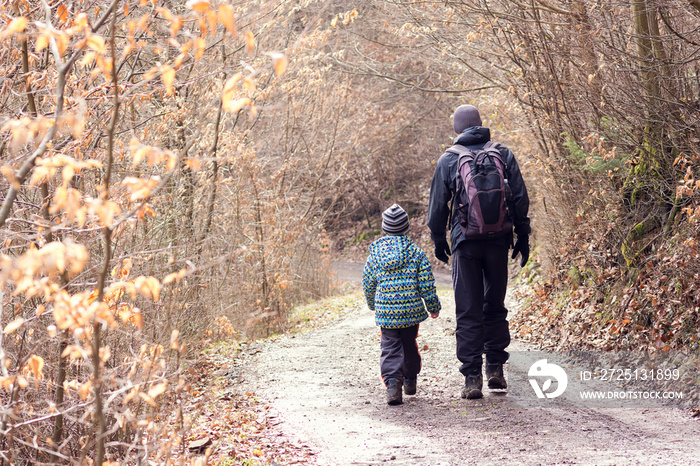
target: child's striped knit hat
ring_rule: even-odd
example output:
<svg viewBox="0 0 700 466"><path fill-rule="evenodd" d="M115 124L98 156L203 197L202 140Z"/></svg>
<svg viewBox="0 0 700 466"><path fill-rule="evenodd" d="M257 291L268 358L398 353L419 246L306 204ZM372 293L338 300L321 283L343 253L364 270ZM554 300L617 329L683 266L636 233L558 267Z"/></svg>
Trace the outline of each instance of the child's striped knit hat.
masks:
<svg viewBox="0 0 700 466"><path fill-rule="evenodd" d="M408 231L409 225L409 221L408 216L404 209L397 204L394 204L382 213L382 229L387 235L396 236L404 235Z"/></svg>

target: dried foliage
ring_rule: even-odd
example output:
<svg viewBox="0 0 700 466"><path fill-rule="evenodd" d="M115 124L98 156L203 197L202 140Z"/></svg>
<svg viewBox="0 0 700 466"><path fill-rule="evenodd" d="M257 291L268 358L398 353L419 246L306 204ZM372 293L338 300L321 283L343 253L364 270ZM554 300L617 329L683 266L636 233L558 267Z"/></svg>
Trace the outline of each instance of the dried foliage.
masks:
<svg viewBox="0 0 700 466"><path fill-rule="evenodd" d="M293 122L315 113L309 106L334 97L303 83L313 71L290 57L309 55L333 29L328 20L311 11L300 29L295 18L312 3L255 1L232 4L202 0L176 2L155 0L51 1L31 2L20 0L0 3L0 111L2 172L0 314L3 331L0 341L1 454L4 461L86 462L155 460L179 462L196 456L183 447L191 424L182 406L192 392L181 371L189 348L211 339L267 334L285 326L286 314L293 304L329 293L328 248L318 194L309 192L310 180L324 177L316 153L281 145L276 131L291 132ZM287 105L298 87L312 98L297 105ZM164 412L160 400L167 400L175 407ZM277 117L281 106L287 106L286 119Z"/></svg>
<svg viewBox="0 0 700 466"><path fill-rule="evenodd" d="M423 219L433 165L452 135L447 115L461 102L477 103L496 138L515 150L532 193L538 251L528 309L516 323L521 334L555 345L672 348L697 344L699 276L696 245L700 231L698 30L700 11L696 0L635 0L631 2L549 1L342 2L338 0L175 1L169 0L2 0L0 7L0 233L0 371L0 453L6 461L74 462L191 460L186 404L193 393L182 372L189 348L218 339L270 334L291 325L286 316L292 306L330 292L330 246L363 245L379 231L380 211L397 201L411 213L414 234L429 248Z"/></svg>
<svg viewBox="0 0 700 466"><path fill-rule="evenodd" d="M246 352L254 354L255 350L244 342L237 347L222 344L214 351L206 351L186 372L185 376L191 385L192 397L185 406L186 411L192 413L190 431L183 447L201 460L214 464L244 464L255 465L278 464L315 464L314 451L300 439L287 439L274 428L280 421L270 411L270 407L258 401L253 393L243 393L238 386L239 379L246 376L239 371Z"/></svg>

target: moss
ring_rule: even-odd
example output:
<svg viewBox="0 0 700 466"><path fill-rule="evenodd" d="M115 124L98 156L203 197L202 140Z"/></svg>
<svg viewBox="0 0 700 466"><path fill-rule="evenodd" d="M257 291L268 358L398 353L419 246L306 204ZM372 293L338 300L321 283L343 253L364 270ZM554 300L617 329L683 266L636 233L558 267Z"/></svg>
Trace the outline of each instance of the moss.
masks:
<svg viewBox="0 0 700 466"><path fill-rule="evenodd" d="M367 240L367 241L371 241L375 238L381 234L381 230L379 230L375 229L375 230L366 231L362 233L356 237L351 241L354 243L361 243Z"/></svg>
<svg viewBox="0 0 700 466"><path fill-rule="evenodd" d="M583 283L589 286L595 286L598 281L598 276L599 272L592 268L586 267L579 271Z"/></svg>
<svg viewBox="0 0 700 466"><path fill-rule="evenodd" d="M567 273L567 278L571 285L575 287L581 286L583 282L583 277L579 271L577 267L572 265L569 269Z"/></svg>
<svg viewBox="0 0 700 466"><path fill-rule="evenodd" d="M621 251L628 268L634 267L639 257L645 248L639 245L640 240L648 233L659 226L659 218L656 216L650 216L638 223L631 228L622 244Z"/></svg>

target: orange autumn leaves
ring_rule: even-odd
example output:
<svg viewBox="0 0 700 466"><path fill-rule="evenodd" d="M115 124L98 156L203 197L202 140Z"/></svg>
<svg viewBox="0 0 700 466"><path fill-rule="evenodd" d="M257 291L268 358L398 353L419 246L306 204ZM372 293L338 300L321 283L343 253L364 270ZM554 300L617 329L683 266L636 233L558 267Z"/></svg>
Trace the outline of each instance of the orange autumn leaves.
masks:
<svg viewBox="0 0 700 466"><path fill-rule="evenodd" d="M218 21L232 37L238 37L234 10L230 5L222 4L215 11L208 0L189 0L185 6L195 13L203 37L197 37L181 47L181 56L176 59L172 66L168 65L163 65L146 74L146 78L152 77L159 73L167 91L167 95L173 95L175 85L176 71L182 63L185 56L192 47L195 51L193 59L198 60L202 57L207 46L205 38L209 32L215 30ZM224 105L225 112L235 113L252 103L250 98L244 97L233 100L231 94L225 92ZM272 67L278 77L287 69L288 61L284 55L278 52L267 53L272 60ZM158 12L173 24L172 32L173 37L182 24L182 20L179 16L175 16L164 8L159 8ZM246 31L243 37L246 51L250 54L254 53L256 46L255 37L252 31ZM255 112L252 105L251 112Z"/></svg>
<svg viewBox="0 0 700 466"><path fill-rule="evenodd" d="M52 242L39 249L33 244L22 254L14 258L4 254L0 254L0 286L4 286L9 281L14 283L14 295L24 294L28 298L36 296L44 297L49 296L58 289L58 285L50 280L61 276L69 278L76 276L85 268L89 255L85 246L73 242L68 239L63 242Z"/></svg>
<svg viewBox="0 0 700 466"><path fill-rule="evenodd" d="M28 359L23 368L21 373L14 376L0 377L0 388L2 388L9 392L11 387L15 382L21 388L25 388L29 385L26 377L30 377L34 378L36 387L38 385L40 380L43 379L43 370L45 363L44 359L42 357L35 355L31 355Z"/></svg>
<svg viewBox="0 0 700 466"><path fill-rule="evenodd" d="M241 85L248 95L252 95L255 91L257 86L254 78L258 71L244 77L242 72L237 73L225 82L222 92L222 106L223 110L229 113L237 113L246 107L249 107L251 118L258 114L251 97L242 95L239 89ZM283 54L276 52L267 52L266 55L270 57L272 61L272 68L277 76L282 75L286 70L288 66L288 59ZM254 36L249 32L246 36L246 40L247 44L253 44L249 48L254 49Z"/></svg>
<svg viewBox="0 0 700 466"><path fill-rule="evenodd" d="M180 54L170 63L159 64L143 74L144 81L159 77L165 88L166 96L173 96L176 90L177 71L190 55L197 61L201 59L209 45L206 40L207 35L215 30L219 22L232 37L238 37L234 8L229 5L221 4L216 11L208 0L189 0L186 5L194 14L202 35L193 37L183 44L178 42L176 36L183 24L183 18L163 6L156 9L157 14L170 22L171 44L180 50ZM93 74L103 73L108 81L113 66L108 55L108 45L103 37L90 31L85 14L78 14L74 20L70 19L66 7L57 10L57 16L60 22L73 24L73 27L63 31L45 27L41 27L36 38L35 48L37 53L48 47L53 43L61 56L66 52L71 37L79 33L84 34L84 39L76 44L80 49L85 49L86 53L78 63L82 66L90 66L94 62L97 66L92 70ZM253 117L256 113L252 98L233 91L236 84L240 79L231 78L226 84L222 93L223 108L226 112L236 113L248 106ZM142 46L134 36L135 30L148 31L150 20L147 14L139 19L128 21L128 43L124 51L125 55ZM284 74L288 66L288 58L280 52L270 51L265 54L270 58L270 67L277 77ZM0 34L3 39L24 32L29 25L27 18L19 17L13 19ZM252 31L247 30L242 37L247 53L253 55L256 50L256 38ZM251 70L250 75L243 82L248 95L256 88L254 78L261 70Z"/></svg>
<svg viewBox="0 0 700 466"><path fill-rule="evenodd" d="M26 252L13 260L8 256L0 254L0 262L3 272L0 276L0 287L10 280L15 284L14 295L23 294L27 297L41 297L50 305L57 328L61 330L69 330L74 333L88 327L89 322L97 317L112 327L116 327L116 316L124 323L129 322L139 328L144 324L138 308L122 298L128 295L133 302L139 295L154 301L159 301L162 285L157 278L150 276L139 276L134 279L128 279L132 259L125 259L121 266L113 268L112 275L119 279L106 288L104 302L97 302L98 291L93 290L71 295L64 290L59 289L58 285L44 278L54 276L74 277L83 271L88 261L88 253L85 246L68 241L62 242L52 242L39 249L32 247ZM2 333L9 335L23 326L26 321L23 317L19 317L5 325ZM170 274L166 277L163 284L179 281L185 276L186 270ZM37 311L38 315L43 314L46 308L43 304Z"/></svg>
<svg viewBox="0 0 700 466"><path fill-rule="evenodd" d="M28 24L28 19L24 17L18 17L11 19L7 26L0 34L0 39L4 40L11 36L15 34L22 33L26 28Z"/></svg>

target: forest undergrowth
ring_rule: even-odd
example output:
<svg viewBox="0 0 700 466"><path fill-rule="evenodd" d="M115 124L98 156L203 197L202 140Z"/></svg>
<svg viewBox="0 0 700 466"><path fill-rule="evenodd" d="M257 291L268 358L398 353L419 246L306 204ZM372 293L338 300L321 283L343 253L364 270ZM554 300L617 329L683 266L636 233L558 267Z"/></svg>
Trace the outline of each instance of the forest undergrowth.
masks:
<svg viewBox="0 0 700 466"><path fill-rule="evenodd" d="M218 341L255 339L292 328L290 310L332 294L331 261L338 252L366 258L366 247L380 232L381 212L396 201L410 213L413 239L429 253L433 248L425 222L431 178L437 159L453 137L450 114L460 103L476 104L494 139L513 149L524 173L532 202L534 253L523 294L524 313L512 321L519 335L549 347L581 346L600 349L695 350L698 344L700 178L699 55L700 5L697 0L572 1L554 0L526 6L515 0L434 3L357 0L255 0L230 3L225 0L0 0L0 461L79 464L189 455L183 408L190 398L188 374L201 351ZM177 422L166 424L166 401L175 403Z"/></svg>
<svg viewBox="0 0 700 466"><path fill-rule="evenodd" d="M554 242L555 248L540 243L520 282L517 295L522 311L512 321L516 333L521 337L549 348L652 352L661 351L681 351L694 354L700 346L700 268L698 242L700 235L700 212L697 182L687 175L678 185L679 200L685 191L682 211L666 225L658 224L641 233L641 223L620 220L621 212L616 212L615 203L622 204L621 198L613 193L598 193L591 204L573 219L574 226L567 235ZM540 240L553 237L547 233L540 235ZM633 258L624 253L634 249ZM549 261L548 267L542 267L544 261Z"/></svg>

